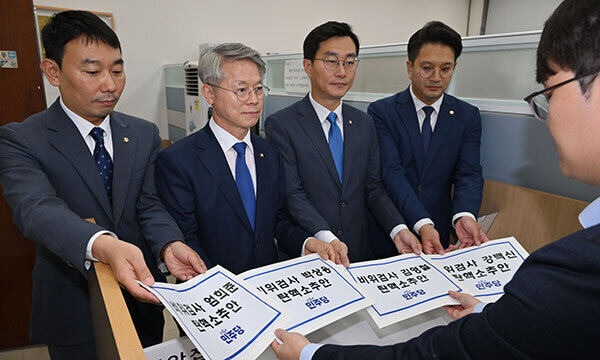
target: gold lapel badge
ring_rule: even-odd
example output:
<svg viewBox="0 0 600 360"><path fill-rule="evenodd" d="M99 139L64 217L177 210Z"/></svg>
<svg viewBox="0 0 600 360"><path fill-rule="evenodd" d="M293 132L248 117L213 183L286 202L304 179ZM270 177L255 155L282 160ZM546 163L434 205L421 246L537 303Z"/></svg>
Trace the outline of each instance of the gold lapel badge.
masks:
<svg viewBox="0 0 600 360"><path fill-rule="evenodd" d="M451 115L455 114L454 113L454 110L450 110L449 113Z"/></svg>
<svg viewBox="0 0 600 360"><path fill-rule="evenodd" d="M264 154L262 153L259 154L261 158L264 158Z"/></svg>
<svg viewBox="0 0 600 360"><path fill-rule="evenodd" d="M126 144L127 143L129 142L129 138L128 137L124 137L123 140Z"/></svg>
<svg viewBox="0 0 600 360"><path fill-rule="evenodd" d="M348 122L351 126L352 124L352 120L349 120Z"/></svg>

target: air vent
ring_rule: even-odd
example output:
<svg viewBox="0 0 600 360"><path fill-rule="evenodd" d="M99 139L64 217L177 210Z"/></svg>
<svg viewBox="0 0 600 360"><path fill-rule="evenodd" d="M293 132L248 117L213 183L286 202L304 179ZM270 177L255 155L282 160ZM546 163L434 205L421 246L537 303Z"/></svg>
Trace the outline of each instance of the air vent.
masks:
<svg viewBox="0 0 600 360"><path fill-rule="evenodd" d="M184 66L185 86L185 95L198 96L199 94L199 88L198 67L198 63L189 61L184 63L183 68Z"/></svg>

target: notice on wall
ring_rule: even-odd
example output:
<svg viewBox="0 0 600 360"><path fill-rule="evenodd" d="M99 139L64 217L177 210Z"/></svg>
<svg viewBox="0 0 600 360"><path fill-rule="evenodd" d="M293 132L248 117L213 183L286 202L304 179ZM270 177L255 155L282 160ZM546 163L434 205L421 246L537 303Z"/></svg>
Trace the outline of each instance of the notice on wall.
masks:
<svg viewBox="0 0 600 360"><path fill-rule="evenodd" d="M285 308L254 288L254 287L220 266L216 266L204 273L182 284L155 283L151 287L143 286L157 296L184 330L200 355L208 360L221 359L255 359L264 351L275 338L274 329L287 327L291 315Z"/></svg>
<svg viewBox="0 0 600 360"><path fill-rule="evenodd" d="M369 306L374 303L351 277L345 269L338 266L330 260L324 261L316 254L305 256L247 271L239 276L254 287L256 291L271 298L276 303L289 309L294 314L285 330L298 332L305 335L346 316Z"/></svg>
<svg viewBox="0 0 600 360"><path fill-rule="evenodd" d="M0 50L0 68L18 68L18 64L17 55L16 51L8 50Z"/></svg>
<svg viewBox="0 0 600 360"><path fill-rule="evenodd" d="M291 60L286 60L284 70L284 87L286 92L295 93L299 93L306 94L310 89L310 80L306 74L303 65L303 59L293 59Z"/></svg>
<svg viewBox="0 0 600 360"><path fill-rule="evenodd" d="M445 305L452 305L458 303L447 294L449 290L468 293L483 301L494 301L502 296L504 287L510 280L528 254L515 238L511 237L487 242L479 246L458 250L442 255L421 255L407 254L385 259L352 264L347 270L376 303L366 310L379 328L384 327Z"/></svg>

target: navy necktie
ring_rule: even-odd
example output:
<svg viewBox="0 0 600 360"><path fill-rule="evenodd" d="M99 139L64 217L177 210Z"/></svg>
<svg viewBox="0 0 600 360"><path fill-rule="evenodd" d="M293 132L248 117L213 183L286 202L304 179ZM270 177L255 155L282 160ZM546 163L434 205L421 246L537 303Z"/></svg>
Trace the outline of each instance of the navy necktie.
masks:
<svg viewBox="0 0 600 360"><path fill-rule="evenodd" d="M328 135L329 139L329 145L332 155L337 171L341 183L342 182L343 168L343 140L341 132L339 127L336 122L337 118L337 113L331 112L326 118L331 124Z"/></svg>
<svg viewBox="0 0 600 360"><path fill-rule="evenodd" d="M434 110L434 108L430 106L426 106L421 109L425 112L425 117L422 128L422 137L424 148L424 153L427 154L427 150L432 136L431 117L431 115Z"/></svg>
<svg viewBox="0 0 600 360"><path fill-rule="evenodd" d="M235 169L236 184L244 206L248 218L253 230L255 226L255 217L256 205L254 188L251 176L245 160L245 156L246 144L243 142L239 142L232 146L237 153Z"/></svg>
<svg viewBox="0 0 600 360"><path fill-rule="evenodd" d="M96 143L93 155L95 161L99 171L101 178L103 182L110 202L112 203L112 185L113 165L109 154L105 147L103 135L104 135L104 130L99 127L95 127L91 130L90 134Z"/></svg>

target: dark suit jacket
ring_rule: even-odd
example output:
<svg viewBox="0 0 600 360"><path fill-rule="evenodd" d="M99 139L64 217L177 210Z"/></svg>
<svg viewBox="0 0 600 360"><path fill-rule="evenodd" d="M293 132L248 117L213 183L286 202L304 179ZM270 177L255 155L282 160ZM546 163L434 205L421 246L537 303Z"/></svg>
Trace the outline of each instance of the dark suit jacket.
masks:
<svg viewBox="0 0 600 360"><path fill-rule="evenodd" d="M292 257L300 256L302 244L309 235L299 227L293 225L285 215L285 201L283 173L280 155L276 147L259 137L252 134L251 139L254 150L257 180L255 230L253 231L244 208L237 188L223 151L208 125L202 129L170 146L158 155L156 163L156 181L158 193L166 207L176 220L183 232L187 244L198 252L208 267L218 264L235 273L239 273L278 261L278 252L273 238L278 238L280 247Z"/></svg>
<svg viewBox="0 0 600 360"><path fill-rule="evenodd" d="M388 234L394 226L405 222L389 197L381 181L380 171L379 148L377 137L371 118L363 112L346 104L342 105L344 144L343 182L340 182L323 129L308 96L268 117L265 124L267 137L281 149L283 157L286 176L289 209L293 219L313 235L322 230L329 230L348 245L350 261L360 261L374 258L377 254L369 238L367 216L369 210Z"/></svg>
<svg viewBox="0 0 600 360"><path fill-rule="evenodd" d="M114 152L112 207L109 201L93 157L78 130L65 113L57 100L49 109L30 117L21 123L11 123L0 128L0 183L4 196L14 211L14 222L24 235L37 243L36 260L33 272L34 283L30 340L35 342L62 345L83 343L94 339L86 279L88 270L84 266L86 247L91 236L102 229L112 231L121 239L137 246L142 250L147 264L157 281L165 280L155 264L163 245L183 238L176 224L161 205L154 188L154 160L161 147L157 126L146 121L113 111L110 118ZM88 217L95 219L96 224L85 221Z"/></svg>
<svg viewBox="0 0 600 360"><path fill-rule="evenodd" d="M478 109L473 106L450 95L445 94L427 153L424 153L422 139L414 104L409 89L389 97L373 102L368 108L368 113L374 118L380 145L383 181L391 197L411 228L418 221L427 217L432 219L440 235L440 239L444 248L448 245L452 216L460 212L469 212L477 217L481 202L483 183L480 155L481 122ZM454 184L454 198L450 192Z"/></svg>
<svg viewBox="0 0 600 360"><path fill-rule="evenodd" d="M407 342L386 347L368 346L354 346L344 347L327 345L318 350L313 359L463 359L598 359L598 350L595 346L600 338L600 251L600 225L579 232L546 246L531 254L505 288L505 295L495 303L488 304L480 314L471 314L447 325L434 328Z"/></svg>

